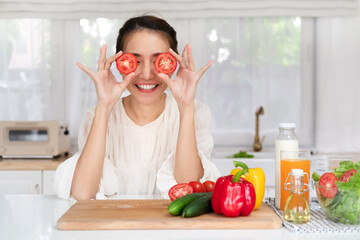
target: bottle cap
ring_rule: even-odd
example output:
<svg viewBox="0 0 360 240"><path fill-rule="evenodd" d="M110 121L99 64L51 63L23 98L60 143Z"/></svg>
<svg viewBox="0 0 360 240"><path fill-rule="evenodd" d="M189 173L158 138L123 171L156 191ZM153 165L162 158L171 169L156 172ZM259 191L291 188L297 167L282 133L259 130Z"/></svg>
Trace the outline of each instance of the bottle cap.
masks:
<svg viewBox="0 0 360 240"><path fill-rule="evenodd" d="M292 175L297 176L303 176L303 169L292 169Z"/></svg>
<svg viewBox="0 0 360 240"><path fill-rule="evenodd" d="M296 124L294 123L280 123L279 126L279 128L295 128L296 126Z"/></svg>

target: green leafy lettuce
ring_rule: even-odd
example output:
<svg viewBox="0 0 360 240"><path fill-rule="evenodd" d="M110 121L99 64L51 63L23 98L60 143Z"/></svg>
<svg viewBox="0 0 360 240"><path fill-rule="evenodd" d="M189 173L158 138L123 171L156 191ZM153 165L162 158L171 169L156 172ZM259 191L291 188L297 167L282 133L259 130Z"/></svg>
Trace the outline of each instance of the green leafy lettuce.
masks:
<svg viewBox="0 0 360 240"><path fill-rule="evenodd" d="M254 158L254 155L250 154L249 154L245 151L239 151L239 152L234 154L230 156L227 157L229 158Z"/></svg>
<svg viewBox="0 0 360 240"><path fill-rule="evenodd" d="M331 219L336 219L340 222L353 224L358 223L360 216L360 161L355 163L351 161L343 161L339 163L339 167L335 169L333 173L339 178L341 175L349 170L354 169L357 171L350 179L348 182L336 181L335 183L338 189L338 193L336 195L333 199L328 199L321 197L328 216ZM320 174L315 173L311 176L315 182L318 182L320 178Z"/></svg>

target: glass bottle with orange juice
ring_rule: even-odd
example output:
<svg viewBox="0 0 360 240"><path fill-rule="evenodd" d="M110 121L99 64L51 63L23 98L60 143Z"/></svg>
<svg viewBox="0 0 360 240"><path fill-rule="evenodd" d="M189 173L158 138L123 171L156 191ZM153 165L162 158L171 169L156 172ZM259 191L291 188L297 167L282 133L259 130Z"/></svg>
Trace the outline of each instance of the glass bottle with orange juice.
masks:
<svg viewBox="0 0 360 240"><path fill-rule="evenodd" d="M286 202L290 194L290 192L285 190L285 181L288 175L291 171L293 169L301 169L310 176L310 152L306 150L300 150L298 151L281 151L280 153L281 165L281 189L280 206L280 210L284 210ZM309 202L309 193L308 191L304 194L307 201L308 204ZM304 184L309 184L308 179L304 179Z"/></svg>

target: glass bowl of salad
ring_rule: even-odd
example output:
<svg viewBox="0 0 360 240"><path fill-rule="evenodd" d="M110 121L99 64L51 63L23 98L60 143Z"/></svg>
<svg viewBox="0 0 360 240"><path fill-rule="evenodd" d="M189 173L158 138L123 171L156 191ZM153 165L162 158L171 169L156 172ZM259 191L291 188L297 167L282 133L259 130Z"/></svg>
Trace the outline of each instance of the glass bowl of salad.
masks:
<svg viewBox="0 0 360 240"><path fill-rule="evenodd" d="M360 161L356 163L349 161L342 161L334 171L325 173L320 176L318 173L314 172L312 176L319 204L323 213L332 221L347 224L360 224Z"/></svg>

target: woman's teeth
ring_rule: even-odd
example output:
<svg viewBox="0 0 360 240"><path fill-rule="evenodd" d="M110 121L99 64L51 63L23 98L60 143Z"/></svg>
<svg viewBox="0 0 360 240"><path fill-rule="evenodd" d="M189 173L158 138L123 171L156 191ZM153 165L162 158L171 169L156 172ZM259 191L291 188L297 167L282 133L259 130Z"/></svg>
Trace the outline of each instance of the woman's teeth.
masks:
<svg viewBox="0 0 360 240"><path fill-rule="evenodd" d="M153 89L159 85L135 85L139 88L145 90L149 90Z"/></svg>

